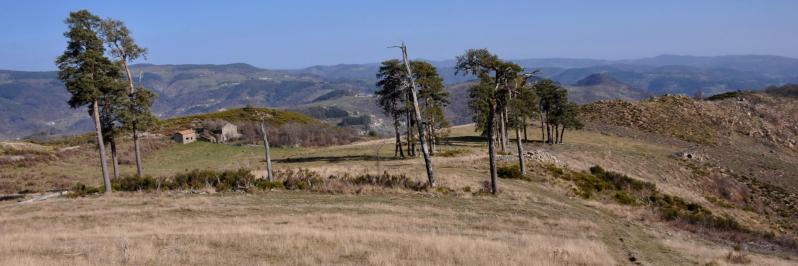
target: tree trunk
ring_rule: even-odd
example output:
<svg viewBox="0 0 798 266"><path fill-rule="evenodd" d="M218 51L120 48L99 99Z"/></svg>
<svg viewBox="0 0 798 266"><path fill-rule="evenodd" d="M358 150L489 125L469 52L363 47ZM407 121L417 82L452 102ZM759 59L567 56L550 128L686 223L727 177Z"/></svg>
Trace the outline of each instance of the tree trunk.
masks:
<svg viewBox="0 0 798 266"><path fill-rule="evenodd" d="M435 125L434 118L430 116L430 121L428 129L428 135L430 151L430 155L434 155L436 149L437 143L436 144Z"/></svg>
<svg viewBox="0 0 798 266"><path fill-rule="evenodd" d="M502 112L500 112L499 127L500 148L500 149L502 153L506 153L506 146L505 129L506 131L505 124L505 120L504 118L505 114L502 110Z"/></svg>
<svg viewBox="0 0 798 266"><path fill-rule="evenodd" d="M527 127L528 125L526 121L526 117L523 117L522 120L523 131L524 137L524 142L528 142Z"/></svg>
<svg viewBox="0 0 798 266"><path fill-rule="evenodd" d="M561 125L557 124L555 126L555 144L558 144L560 141L559 136L560 138L559 130L560 132L560 126Z"/></svg>
<svg viewBox="0 0 798 266"><path fill-rule="evenodd" d="M409 111L406 115L406 121L407 119L406 127L406 131L407 151L407 155L413 157L414 157L413 153L412 144L413 140L412 135L412 120L410 116L410 115Z"/></svg>
<svg viewBox="0 0 798 266"><path fill-rule="evenodd" d="M502 114L503 114L503 122L504 126L503 133L503 139L504 143L503 145L507 148L509 148L509 140L510 142L509 133L509 126L510 128L509 119L509 114L507 108L507 106L504 106Z"/></svg>
<svg viewBox="0 0 798 266"><path fill-rule="evenodd" d="M498 191L497 190L497 171L496 162L495 139L495 133L494 118L496 109L494 105L490 103L490 110L488 116L487 125L489 125L488 134L488 142L489 162L489 166L491 186L491 193L495 195Z"/></svg>
<svg viewBox="0 0 798 266"><path fill-rule="evenodd" d="M94 121L99 154L100 163L102 172L105 189L105 193L111 193L112 189L106 162L106 155L100 120L99 113L98 101L96 99L92 104L92 113Z"/></svg>
<svg viewBox="0 0 798 266"><path fill-rule="evenodd" d="M520 134L520 129L517 125L515 128L516 138L517 149L519 162L519 167L523 175L526 175L525 163L524 158L524 154L523 147Z"/></svg>
<svg viewBox="0 0 798 266"><path fill-rule="evenodd" d="M269 182L273 181L273 174L271 160L270 152L270 148L267 135L267 131L266 130L263 121L262 123L261 121L260 126L262 137L263 143L264 141L265 155L266 163L267 179Z"/></svg>
<svg viewBox="0 0 798 266"><path fill-rule="evenodd" d="M545 141L546 136L544 128L545 126L545 121L543 112L542 112L539 114L541 126L541 142L544 143Z"/></svg>
<svg viewBox="0 0 798 266"><path fill-rule="evenodd" d="M564 125L560 133L560 144L564 144L564 140L563 138L565 129Z"/></svg>
<svg viewBox="0 0 798 266"><path fill-rule="evenodd" d="M139 177L143 175L143 170L141 154L140 150L139 137L138 131L136 130L136 126L134 122L133 129L133 139L135 158L136 163L137 175Z"/></svg>
<svg viewBox="0 0 798 266"><path fill-rule="evenodd" d="M422 119L417 98L417 90L415 82L413 79L412 71L408 59L406 47L403 43L401 47L403 54L403 59L412 88L411 92L413 103L414 110L416 121L419 122L418 126L419 138L428 176L428 183L431 187L435 186L435 180L433 172L433 167L428 148L426 143L425 136L424 124Z"/></svg>
<svg viewBox="0 0 798 266"><path fill-rule="evenodd" d="M137 176L141 177L143 174L143 169L142 165L140 148L138 132L136 123L134 122L132 125L132 131L133 137L135 158L136 162ZM125 56L122 57L122 62L128 78L129 88L129 97L134 97L135 91L135 87L133 83L132 76L125 58L127 57Z"/></svg>
<svg viewBox="0 0 798 266"><path fill-rule="evenodd" d="M397 116L394 116L394 125L396 141L395 146L395 155L393 156L397 156L397 152L399 154L401 158L405 157L402 145L401 136L399 129L399 121Z"/></svg>
<svg viewBox="0 0 798 266"><path fill-rule="evenodd" d="M552 144L553 140L552 139L551 133L552 129L552 125L548 123L546 125L547 134L547 138L546 142L549 144Z"/></svg>
<svg viewBox="0 0 798 266"><path fill-rule="evenodd" d="M118 179L119 177L118 160L116 143L115 138L111 137L109 140L111 151L112 162L113 174L114 179Z"/></svg>

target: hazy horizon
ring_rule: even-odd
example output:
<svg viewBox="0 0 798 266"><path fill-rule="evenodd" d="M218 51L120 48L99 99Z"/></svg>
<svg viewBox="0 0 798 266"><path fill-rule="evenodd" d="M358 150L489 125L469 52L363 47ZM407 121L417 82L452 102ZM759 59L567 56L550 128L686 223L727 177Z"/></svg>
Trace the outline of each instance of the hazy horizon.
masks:
<svg viewBox="0 0 798 266"><path fill-rule="evenodd" d="M145 1L127 6L124 2L85 1L81 2L26 1L6 4L0 13L0 23L15 26L0 28L0 69L28 71L47 71L56 69L52 61L65 49L66 41L62 35L66 28L63 21L71 10L87 9L99 16L120 19L128 25L139 44L150 49L149 60L135 63L168 64L218 64L245 63L266 69L296 69L318 65L365 64L398 57L398 51L385 47L406 41L412 57L436 61L450 60L468 48L487 48L506 59L530 59L553 58L619 60L653 57L664 54L702 56L745 55L769 55L798 58L798 38L793 34L798 18L789 14L798 7L798 2L788 1L745 2L741 1L672 1L665 3L628 1L596 2L567 1L563 2L531 3L524 1L503 1L499 3L440 1L433 2L411 1L392 3L361 1L283 3L279 2L239 1L232 3L204 2L165 2Z"/></svg>

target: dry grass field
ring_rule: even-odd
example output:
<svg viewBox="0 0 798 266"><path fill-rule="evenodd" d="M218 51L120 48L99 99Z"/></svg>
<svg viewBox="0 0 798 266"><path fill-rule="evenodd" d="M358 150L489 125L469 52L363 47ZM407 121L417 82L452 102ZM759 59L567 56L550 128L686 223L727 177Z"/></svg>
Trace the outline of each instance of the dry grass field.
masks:
<svg viewBox="0 0 798 266"><path fill-rule="evenodd" d="M0 265L225 265L539 265L724 265L744 262L753 265L794 265L795 254L741 250L734 252L734 243L706 239L657 220L649 210L575 197L566 185L551 181L536 164L531 164L533 181L501 179L498 197L475 193L488 177L483 143L474 141L472 127L453 128L452 140L440 149L460 151L457 156L433 158L442 187L449 188L451 192L416 192L401 190L380 190L339 194L278 190L250 193L122 192L111 195L53 199L25 204L0 200ZM527 142L526 150L545 150L573 169L582 170L594 164L654 182L665 191L707 203L700 192L681 185L679 165L667 156L683 147L678 144L664 144L581 131L566 133L566 144L553 146ZM423 181L423 162L420 158L394 159L391 140L377 140L362 143L324 148L274 149L275 165L278 169L308 168L324 174L393 172ZM236 169L242 167L262 170L262 148L256 147L195 143L188 145L174 145L147 153L145 162L147 171L154 175L167 175L191 169ZM76 156L31 167L1 168L8 173L18 174L34 170L40 180L47 180L50 173L69 177L66 183L79 181L94 185L100 184L96 163L89 157ZM503 156L501 162L514 163L513 156ZM124 171L131 172L130 165L124 165ZM5 180L16 184L24 180Z"/></svg>

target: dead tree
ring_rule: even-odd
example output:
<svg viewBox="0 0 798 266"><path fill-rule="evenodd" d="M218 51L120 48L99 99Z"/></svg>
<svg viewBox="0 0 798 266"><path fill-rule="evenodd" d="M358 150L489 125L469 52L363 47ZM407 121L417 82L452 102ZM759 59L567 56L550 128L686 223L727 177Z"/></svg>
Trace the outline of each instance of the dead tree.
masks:
<svg viewBox="0 0 798 266"><path fill-rule="evenodd" d="M264 141L265 155L266 163L267 179L269 182L273 181L273 174L272 165L271 161L270 148L267 135L268 135L263 122L260 123L260 127L263 143Z"/></svg>
<svg viewBox="0 0 798 266"><path fill-rule="evenodd" d="M411 85L411 95L415 118L419 135L419 139L425 163L428 179L429 186L435 186L435 181L432 163L426 141L426 134L424 127L425 122L422 119L419 107L418 101L416 84L413 78L412 70L408 60L407 49L403 41L400 46L393 46L401 49L403 57L403 62L407 71L407 76Z"/></svg>

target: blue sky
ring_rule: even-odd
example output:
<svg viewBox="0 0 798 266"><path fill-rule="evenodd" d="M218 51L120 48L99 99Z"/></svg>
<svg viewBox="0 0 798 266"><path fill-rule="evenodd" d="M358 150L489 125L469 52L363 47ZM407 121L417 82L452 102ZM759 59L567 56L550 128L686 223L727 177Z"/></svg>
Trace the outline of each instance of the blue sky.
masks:
<svg viewBox="0 0 798 266"><path fill-rule="evenodd" d="M63 19L72 11L85 8L102 17L111 17L125 21L140 44L150 49L148 63L161 64L206 63L216 64L242 62L265 68L297 68L320 64L369 63L397 56L398 50L384 48L404 40L408 45L412 57L436 60L450 59L469 48L488 48L502 57L512 59L555 57L617 59L647 57L663 54L708 55L744 54L767 54L798 57L798 1L611 1L411 1L163 1L25 1L0 1L0 69L31 70L54 70L53 60L65 47Z"/></svg>

